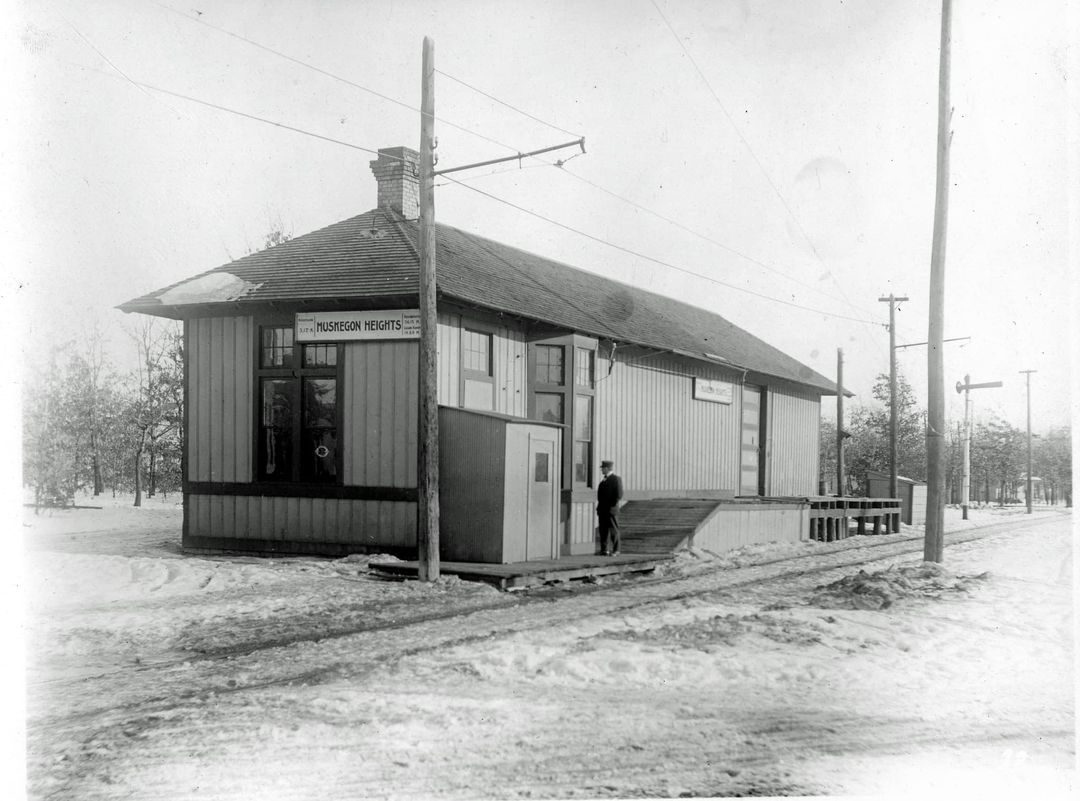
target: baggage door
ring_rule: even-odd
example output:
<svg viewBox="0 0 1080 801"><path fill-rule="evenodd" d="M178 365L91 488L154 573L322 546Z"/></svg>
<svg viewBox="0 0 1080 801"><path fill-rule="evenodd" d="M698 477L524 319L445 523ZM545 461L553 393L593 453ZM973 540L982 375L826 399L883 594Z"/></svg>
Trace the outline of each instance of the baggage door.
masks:
<svg viewBox="0 0 1080 801"><path fill-rule="evenodd" d="M763 445L765 441L764 406L762 388L754 385L743 385L742 394L740 496L764 495L765 455Z"/></svg>
<svg viewBox="0 0 1080 801"><path fill-rule="evenodd" d="M526 560L546 560L555 558L554 548L555 544L556 474L559 468L555 461L555 441L535 438L531 433L529 439L529 465L526 526Z"/></svg>

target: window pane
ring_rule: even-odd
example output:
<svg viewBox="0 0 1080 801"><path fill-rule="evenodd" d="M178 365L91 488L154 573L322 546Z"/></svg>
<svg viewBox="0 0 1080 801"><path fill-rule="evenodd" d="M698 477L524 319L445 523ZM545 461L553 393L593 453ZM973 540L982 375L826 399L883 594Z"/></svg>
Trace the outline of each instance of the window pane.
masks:
<svg viewBox="0 0 1080 801"><path fill-rule="evenodd" d="M261 367L293 367L293 329L290 325L284 327L266 327L262 329Z"/></svg>
<svg viewBox="0 0 1080 801"><path fill-rule="evenodd" d="M303 379L303 428L300 445L301 479L307 481L332 481L336 476L336 378Z"/></svg>
<svg viewBox="0 0 1080 801"><path fill-rule="evenodd" d="M486 375L492 375L491 347L492 335L487 333L464 329L462 337L463 349L462 360L464 369L474 371L481 372Z"/></svg>
<svg viewBox="0 0 1080 801"><path fill-rule="evenodd" d="M493 386L491 382L483 380L477 380L466 378L464 382L464 390L462 403L465 408L486 411L492 411L494 407Z"/></svg>
<svg viewBox="0 0 1080 801"><path fill-rule="evenodd" d="M335 366L337 362L337 346L330 344L321 344L317 345L303 345L303 364L307 367Z"/></svg>
<svg viewBox="0 0 1080 801"><path fill-rule="evenodd" d="M295 381L291 379L263 379L262 384L262 425L274 427L292 427L292 391Z"/></svg>
<svg viewBox="0 0 1080 801"><path fill-rule="evenodd" d="M536 383L556 385L564 385L564 346L544 345L537 345L535 349L536 363Z"/></svg>
<svg viewBox="0 0 1080 801"><path fill-rule="evenodd" d="M259 457L258 472L260 478L270 480L288 480L292 479L293 395L295 388L295 379L263 379L261 387L261 424L259 434Z"/></svg>
<svg viewBox="0 0 1080 801"><path fill-rule="evenodd" d="M302 441L301 479L305 481L333 481L336 476L336 428L319 428L317 429L304 429Z"/></svg>
<svg viewBox="0 0 1080 801"><path fill-rule="evenodd" d="M594 351L587 349L577 348L576 355L576 372L575 383L579 386L588 388L592 388L594 384Z"/></svg>
<svg viewBox="0 0 1080 801"><path fill-rule="evenodd" d="M534 475L534 482L543 483L550 483L549 468L549 453L535 453Z"/></svg>
<svg viewBox="0 0 1080 801"><path fill-rule="evenodd" d="M322 378L318 379L304 379L303 383L304 391L304 428L327 427L334 427L336 423L336 379Z"/></svg>
<svg viewBox="0 0 1080 801"><path fill-rule="evenodd" d="M587 396L576 396L574 402L574 436L575 440L580 440L587 441L592 439L592 398Z"/></svg>
<svg viewBox="0 0 1080 801"><path fill-rule="evenodd" d="M591 486L592 473L591 466L591 442L574 442L573 461L574 482L584 484Z"/></svg>
<svg viewBox="0 0 1080 801"><path fill-rule="evenodd" d="M563 396L558 393L535 393L535 406L536 410L535 419L547 422L561 423L564 421L563 404Z"/></svg>

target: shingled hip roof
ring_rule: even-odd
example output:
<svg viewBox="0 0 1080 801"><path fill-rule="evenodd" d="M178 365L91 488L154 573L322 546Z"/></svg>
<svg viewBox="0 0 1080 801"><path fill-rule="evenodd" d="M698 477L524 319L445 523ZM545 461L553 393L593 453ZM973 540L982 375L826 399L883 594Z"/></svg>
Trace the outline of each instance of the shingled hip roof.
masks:
<svg viewBox="0 0 1080 801"><path fill-rule="evenodd" d="M837 391L834 382L714 313L442 224L436 224L438 290L441 297L534 320L624 344L641 345L775 377L831 395ZM121 310L181 319L223 304L233 315L247 307L271 302L307 304L321 300L342 304L418 295L418 224L390 210L380 208L340 222L119 305Z"/></svg>

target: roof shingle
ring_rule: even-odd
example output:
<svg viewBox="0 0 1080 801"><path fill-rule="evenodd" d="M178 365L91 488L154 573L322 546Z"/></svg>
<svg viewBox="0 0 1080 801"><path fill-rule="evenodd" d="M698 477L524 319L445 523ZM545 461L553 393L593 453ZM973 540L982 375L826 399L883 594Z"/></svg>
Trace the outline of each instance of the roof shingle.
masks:
<svg viewBox="0 0 1080 801"><path fill-rule="evenodd" d="M551 324L594 336L681 353L707 361L718 361L783 379L830 394L837 390L832 381L715 313L442 224L436 224L438 287L441 296ZM262 303L332 299L337 302L418 294L417 223L380 208L299 237L120 305L124 311L183 318L196 306L226 302L233 308ZM198 294L199 280L223 272L240 279L235 286L244 288L233 298ZM184 303L166 302L181 297Z"/></svg>

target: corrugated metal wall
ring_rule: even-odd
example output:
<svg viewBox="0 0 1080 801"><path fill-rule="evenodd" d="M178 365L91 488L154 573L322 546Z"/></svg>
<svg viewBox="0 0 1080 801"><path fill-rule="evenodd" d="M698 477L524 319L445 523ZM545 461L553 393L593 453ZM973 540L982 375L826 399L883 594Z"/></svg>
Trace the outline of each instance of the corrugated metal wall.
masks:
<svg viewBox="0 0 1080 801"><path fill-rule="evenodd" d="M251 317L194 318L188 322L187 360L189 432L187 477L194 481L246 482L252 481L253 347L253 326Z"/></svg>
<svg viewBox="0 0 1080 801"><path fill-rule="evenodd" d="M816 495L819 469L820 397L816 394L789 388L769 387L767 406L767 495L782 496Z"/></svg>
<svg viewBox="0 0 1080 801"><path fill-rule="evenodd" d="M191 536L268 540L288 542L322 542L347 543L372 547L416 547L416 504L411 502L350 500L325 498L268 497L225 495L190 495L188 499L188 529Z"/></svg>
<svg viewBox="0 0 1080 801"><path fill-rule="evenodd" d="M523 332L506 326L494 326L493 331L493 368L495 387L495 402L494 411L518 417L527 417L527 400L526 345ZM438 398L441 405L460 406L461 327L470 325L470 317L461 314L439 313L438 318L438 343L439 379ZM489 324L480 321L475 324L484 331L493 327Z"/></svg>
<svg viewBox="0 0 1080 801"><path fill-rule="evenodd" d="M502 419L443 407L439 412L440 428L440 531L443 558L452 561L503 562L506 465L506 422Z"/></svg>
<svg viewBox="0 0 1080 801"><path fill-rule="evenodd" d="M348 343L344 349L343 382L343 475L345 485L392 487L417 487L418 371L419 347L416 341L368 341Z"/></svg>
<svg viewBox="0 0 1080 801"><path fill-rule="evenodd" d="M650 356L641 363L630 363L617 355L614 369L608 375L606 358L598 359L596 393L596 460L614 458L617 472L623 477L627 490L669 491L704 489L737 491L739 479L740 415L741 394L736 375L706 366L696 367L674 357ZM692 379L693 375L736 383L733 403L725 404L694 400L692 394Z"/></svg>

